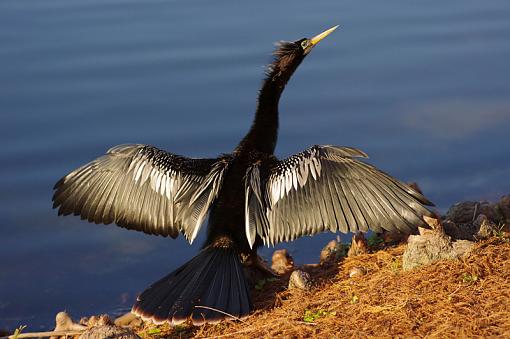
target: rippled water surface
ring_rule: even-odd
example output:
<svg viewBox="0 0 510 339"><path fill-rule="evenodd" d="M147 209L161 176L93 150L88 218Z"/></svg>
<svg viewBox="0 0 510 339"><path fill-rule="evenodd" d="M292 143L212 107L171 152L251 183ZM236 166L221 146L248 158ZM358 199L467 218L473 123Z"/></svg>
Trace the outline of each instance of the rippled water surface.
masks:
<svg viewBox="0 0 510 339"><path fill-rule="evenodd" d="M371 155L370 162L406 181L416 181L441 210L462 199L495 199L510 191L510 152L508 132L510 125L510 3L506 0L478 1L304 1L244 1L24 0L1 0L0 7L0 237L0 329L27 324L32 331L52 326L56 312L66 309L76 318L96 313L113 313L130 306L139 291L191 257L200 244L188 246L183 239L171 240L107 226L89 224L73 217L61 218L51 208L52 185L63 175L120 143L149 143L176 153L197 157L210 157L232 149L249 127L263 70L276 40L296 40L340 23L341 28L319 45L301 66L282 97L278 156L288 156L316 143L357 146ZM335 235L326 234L285 245L300 262L317 262L319 249Z"/></svg>

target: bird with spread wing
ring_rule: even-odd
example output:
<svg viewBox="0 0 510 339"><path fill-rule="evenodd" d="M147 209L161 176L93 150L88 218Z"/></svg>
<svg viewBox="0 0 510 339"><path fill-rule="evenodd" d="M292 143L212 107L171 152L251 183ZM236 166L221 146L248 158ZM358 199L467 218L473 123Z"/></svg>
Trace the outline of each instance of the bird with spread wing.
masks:
<svg viewBox="0 0 510 339"><path fill-rule="evenodd" d="M278 124L278 105L282 92L293 73L318 42L337 28L333 27L311 38L305 38L292 42L280 42L274 54L274 61L268 66L265 79L259 94L255 118L249 131L232 153L213 159L193 159L173 154L149 145L122 145L111 148L106 154L71 172L56 183L53 201L60 215L74 214L93 223L112 224L146 233L176 238L180 232L191 244L208 214L207 238L200 252L192 259L145 290L137 299L132 311L144 319L159 323L179 324L191 317L194 324L215 323L229 316L246 317L253 308L240 257L257 257L257 248L320 232L397 231L409 233L424 225L423 216L433 215L425 206L432 205L424 196L407 185L361 160L368 156L356 148L325 145L316 145L280 161L273 155L277 140Z"/></svg>

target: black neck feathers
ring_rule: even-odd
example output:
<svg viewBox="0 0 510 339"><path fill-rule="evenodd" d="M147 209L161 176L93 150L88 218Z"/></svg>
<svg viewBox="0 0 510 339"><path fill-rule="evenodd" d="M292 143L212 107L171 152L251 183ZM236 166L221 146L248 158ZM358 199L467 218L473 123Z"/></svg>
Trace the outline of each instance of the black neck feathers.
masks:
<svg viewBox="0 0 510 339"><path fill-rule="evenodd" d="M238 147L238 149L245 150L253 150L265 153L272 154L276 145L278 129L278 106L281 95L288 81L303 59L304 55L300 45L293 42L280 42L277 49L274 53L275 58L273 62L267 67L266 76L259 94L257 108L254 120L250 130Z"/></svg>

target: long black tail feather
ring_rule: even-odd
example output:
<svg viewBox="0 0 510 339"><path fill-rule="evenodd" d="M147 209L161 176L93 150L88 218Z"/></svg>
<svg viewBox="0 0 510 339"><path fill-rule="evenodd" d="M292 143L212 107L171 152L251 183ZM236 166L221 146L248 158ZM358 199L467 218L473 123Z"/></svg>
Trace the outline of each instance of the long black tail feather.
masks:
<svg viewBox="0 0 510 339"><path fill-rule="evenodd" d="M206 323L216 323L232 316L239 318L247 316L252 308L248 287L238 253L234 248L226 247L215 247L209 246L188 262L173 272L156 282L142 293L133 307L132 312L146 320L151 320L157 324L167 322L173 325L180 324L191 316L194 325L200 325Z"/></svg>

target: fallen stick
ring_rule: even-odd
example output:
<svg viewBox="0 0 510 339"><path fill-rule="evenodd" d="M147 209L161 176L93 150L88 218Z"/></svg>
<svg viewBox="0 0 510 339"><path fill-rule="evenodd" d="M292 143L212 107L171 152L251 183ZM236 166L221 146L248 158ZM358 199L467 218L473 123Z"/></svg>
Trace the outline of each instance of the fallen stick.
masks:
<svg viewBox="0 0 510 339"><path fill-rule="evenodd" d="M67 331L55 331L41 332L23 333L0 337L0 339L9 339L28 338L45 337L58 336L56 337L65 336L69 336L82 334L85 330L69 330Z"/></svg>

